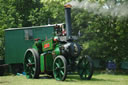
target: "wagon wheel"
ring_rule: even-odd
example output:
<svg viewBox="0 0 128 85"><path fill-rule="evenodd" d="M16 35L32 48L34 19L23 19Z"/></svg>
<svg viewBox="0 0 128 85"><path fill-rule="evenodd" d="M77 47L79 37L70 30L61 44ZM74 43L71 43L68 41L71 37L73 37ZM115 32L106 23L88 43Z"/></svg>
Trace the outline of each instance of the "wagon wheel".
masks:
<svg viewBox="0 0 128 85"><path fill-rule="evenodd" d="M81 80L82 79L90 80L93 74L93 64L92 59L88 56L87 56L83 57L83 58L79 60L78 67L78 72L80 76Z"/></svg>
<svg viewBox="0 0 128 85"><path fill-rule="evenodd" d="M0 76L3 76L4 74L4 67L2 66L0 66Z"/></svg>
<svg viewBox="0 0 128 85"><path fill-rule="evenodd" d="M60 55L58 56L54 59L53 68L53 74L55 79L58 80L64 81L67 75L67 62L64 56Z"/></svg>
<svg viewBox="0 0 128 85"><path fill-rule="evenodd" d="M24 65L24 69L26 73L26 77L29 78L38 78L39 76L40 69L39 71L40 66L38 65L40 65L39 62L39 56L38 52L34 49L29 49L25 52Z"/></svg>

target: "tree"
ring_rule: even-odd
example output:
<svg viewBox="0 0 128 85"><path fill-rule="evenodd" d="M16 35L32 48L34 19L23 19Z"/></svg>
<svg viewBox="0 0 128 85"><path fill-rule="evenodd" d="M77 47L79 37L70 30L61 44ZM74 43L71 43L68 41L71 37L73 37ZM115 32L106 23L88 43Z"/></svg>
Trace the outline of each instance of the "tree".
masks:
<svg viewBox="0 0 128 85"><path fill-rule="evenodd" d="M21 17L20 18L23 22L22 21L22 26L27 27L28 26L32 26L32 22L29 21L29 17L32 10L37 9L39 9L35 12L38 12L43 5L40 3L40 0L15 0L13 5L16 7L16 12L20 14Z"/></svg>
<svg viewBox="0 0 128 85"><path fill-rule="evenodd" d="M51 24L64 23L65 20L64 15L64 5L68 2L72 0L54 0L48 1L50 0L45 0L44 3L44 5L51 14L50 21L51 19Z"/></svg>

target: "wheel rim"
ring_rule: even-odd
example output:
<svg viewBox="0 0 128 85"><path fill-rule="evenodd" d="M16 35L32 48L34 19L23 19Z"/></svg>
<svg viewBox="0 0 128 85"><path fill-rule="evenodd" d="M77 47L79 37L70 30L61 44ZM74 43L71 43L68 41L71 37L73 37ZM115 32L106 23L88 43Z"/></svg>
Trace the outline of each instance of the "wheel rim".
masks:
<svg viewBox="0 0 128 85"><path fill-rule="evenodd" d="M88 79L90 75L90 71L91 73L90 68L90 62L85 58L84 58L80 61L79 65L78 69L79 67L78 72L79 74L81 79Z"/></svg>
<svg viewBox="0 0 128 85"><path fill-rule="evenodd" d="M62 80L65 74L64 73L65 70L64 63L61 58L57 58L54 63L53 70L54 72L54 76L56 80Z"/></svg>
<svg viewBox="0 0 128 85"><path fill-rule="evenodd" d="M25 61L24 62L25 66L23 67L25 67L26 77L29 78L34 78L35 68L35 64L34 57L32 53L33 52L28 51L25 57Z"/></svg>

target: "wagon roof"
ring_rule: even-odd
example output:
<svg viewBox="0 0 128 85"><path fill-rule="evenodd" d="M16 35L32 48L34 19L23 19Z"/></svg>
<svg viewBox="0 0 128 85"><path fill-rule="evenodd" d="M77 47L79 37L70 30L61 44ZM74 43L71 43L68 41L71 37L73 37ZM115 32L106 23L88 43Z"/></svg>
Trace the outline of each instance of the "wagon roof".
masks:
<svg viewBox="0 0 128 85"><path fill-rule="evenodd" d="M29 27L25 27L15 28L11 28L5 29L5 31L12 30L16 30L29 29L37 28L44 27L52 27L57 25L61 25L65 23L60 23L62 24L57 24L47 25L35 26Z"/></svg>

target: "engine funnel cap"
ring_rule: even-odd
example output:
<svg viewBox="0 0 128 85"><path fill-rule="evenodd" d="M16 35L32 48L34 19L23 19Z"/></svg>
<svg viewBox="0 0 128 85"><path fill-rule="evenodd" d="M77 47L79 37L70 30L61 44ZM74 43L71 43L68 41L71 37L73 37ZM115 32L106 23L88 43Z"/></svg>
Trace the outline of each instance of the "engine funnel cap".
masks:
<svg viewBox="0 0 128 85"><path fill-rule="evenodd" d="M64 7L67 8L71 8L73 6L70 4L65 4Z"/></svg>

